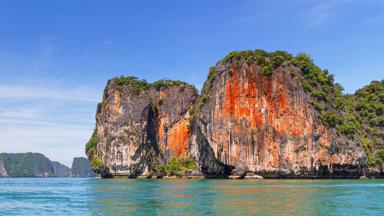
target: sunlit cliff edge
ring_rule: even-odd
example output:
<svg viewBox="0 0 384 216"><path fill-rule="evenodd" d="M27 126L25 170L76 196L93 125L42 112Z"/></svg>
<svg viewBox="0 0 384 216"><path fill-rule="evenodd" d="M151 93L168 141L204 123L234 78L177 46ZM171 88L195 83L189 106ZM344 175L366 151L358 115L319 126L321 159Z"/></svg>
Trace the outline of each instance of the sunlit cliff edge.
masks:
<svg viewBox="0 0 384 216"><path fill-rule="evenodd" d="M241 178L256 175L266 178L358 178L362 176L381 177L384 158L384 81L375 81L351 95L343 94L341 85L334 82L333 75L315 65L308 55L300 54L295 57L285 51L267 52L260 50L250 51L232 52L210 69L207 79L200 95L194 86L181 81L163 80L151 83L132 77L119 77L109 80L104 92L103 100L97 107L95 130L86 146L86 153L91 161L94 170L104 177L149 177L153 178L171 176L206 177L222 177L237 176Z"/></svg>

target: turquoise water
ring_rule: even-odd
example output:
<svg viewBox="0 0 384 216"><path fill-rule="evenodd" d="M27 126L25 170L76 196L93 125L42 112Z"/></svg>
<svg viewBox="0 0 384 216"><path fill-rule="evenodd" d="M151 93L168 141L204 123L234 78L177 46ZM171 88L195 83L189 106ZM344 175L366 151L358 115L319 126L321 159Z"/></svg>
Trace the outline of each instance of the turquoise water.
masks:
<svg viewBox="0 0 384 216"><path fill-rule="evenodd" d="M377 180L260 180L187 180L183 179L171 180L114 180L92 179L40 179L15 178L11 179L0 179L0 215L154 215L384 215L384 180Z"/></svg>

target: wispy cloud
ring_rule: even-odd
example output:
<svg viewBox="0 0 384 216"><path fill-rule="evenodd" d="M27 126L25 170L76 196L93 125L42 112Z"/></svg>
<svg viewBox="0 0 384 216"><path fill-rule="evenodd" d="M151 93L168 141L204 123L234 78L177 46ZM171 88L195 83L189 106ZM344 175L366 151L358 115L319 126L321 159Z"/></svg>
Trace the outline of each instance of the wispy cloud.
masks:
<svg viewBox="0 0 384 216"><path fill-rule="evenodd" d="M39 152L44 154L52 160L59 161L69 166L73 157L80 156L84 156L84 146L90 135L95 123L93 117L89 116L85 113L77 113L76 109L70 109L73 103L67 103L54 106L51 105L47 108L41 108L29 109L28 106L32 106L34 103L25 103L26 108L13 110L12 107L8 109L1 108L0 115L0 152ZM89 104L89 112L94 109L94 104ZM69 118L73 115L73 119Z"/></svg>
<svg viewBox="0 0 384 216"><path fill-rule="evenodd" d="M0 120L3 119L23 119L36 120L38 117L37 111L36 110L28 109L22 109L12 110L0 109Z"/></svg>
<svg viewBox="0 0 384 216"><path fill-rule="evenodd" d="M312 3L306 14L307 20L307 24L308 28L312 28L317 27L328 24L334 19L341 16L347 11L352 8L356 7L371 6L380 7L384 6L384 1L380 0L367 0L363 1L355 0L314 0L316 1L311 1ZM371 24L384 23L384 14L380 14L365 18L360 22L366 24Z"/></svg>
<svg viewBox="0 0 384 216"><path fill-rule="evenodd" d="M37 85L6 84L0 84L0 152L40 152L50 157L50 159L62 162L69 166L73 157L84 155L83 147L91 132L94 126L94 115L96 103L101 100L100 90L93 89L89 87L69 87Z"/></svg>
<svg viewBox="0 0 384 216"><path fill-rule="evenodd" d="M326 2L322 2L314 5L307 13L307 19L308 17L307 23L307 27L310 28L311 28L327 24L327 22L331 19L333 15L332 11L333 7L332 3Z"/></svg>
<svg viewBox="0 0 384 216"><path fill-rule="evenodd" d="M59 88L54 88L35 86L14 85L4 84L0 84L0 99L28 99L28 100L37 98L59 100L68 100L90 102L96 102L100 100L100 96L96 90L82 87L78 88L65 88L67 89Z"/></svg>
<svg viewBox="0 0 384 216"><path fill-rule="evenodd" d="M88 126L82 126L59 124L52 124L48 125L33 126L25 125L12 125L0 129L0 152L39 152L44 154L52 160L57 160L66 164L66 165L70 165L72 158L76 156L80 156L84 155L84 146L91 133L92 128Z"/></svg>

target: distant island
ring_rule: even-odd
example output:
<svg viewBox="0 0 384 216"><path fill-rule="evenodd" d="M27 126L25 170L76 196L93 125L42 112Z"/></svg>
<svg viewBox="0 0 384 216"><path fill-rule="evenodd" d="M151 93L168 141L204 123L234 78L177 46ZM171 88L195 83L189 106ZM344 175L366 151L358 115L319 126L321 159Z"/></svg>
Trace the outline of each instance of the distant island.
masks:
<svg viewBox="0 0 384 216"><path fill-rule="evenodd" d="M73 160L72 167L70 172L70 176L73 177L78 177L82 178L87 177L95 177L96 175L96 174L91 168L90 162L87 158L81 157L75 157Z"/></svg>
<svg viewBox="0 0 384 216"><path fill-rule="evenodd" d="M91 170L90 163L87 158L81 157L73 159L72 168L68 168L68 167L58 162L50 161L47 157L40 153L0 153L0 177L67 177L78 177L83 178L90 177L94 177L97 175Z"/></svg>
<svg viewBox="0 0 384 216"><path fill-rule="evenodd" d="M334 76L325 70L315 65L310 57L304 53L294 56L284 51L268 52L261 50L248 50L237 52L232 52L210 69L200 95L195 87L182 81L164 80L149 83L131 76L114 78L108 81L102 101L97 107L96 127L86 147L86 153L91 162L93 169L104 177L157 178L176 176L200 177L247 178L351 178L383 177L384 153L384 81L375 81L359 90L354 94L342 94L343 87L334 81Z"/></svg>

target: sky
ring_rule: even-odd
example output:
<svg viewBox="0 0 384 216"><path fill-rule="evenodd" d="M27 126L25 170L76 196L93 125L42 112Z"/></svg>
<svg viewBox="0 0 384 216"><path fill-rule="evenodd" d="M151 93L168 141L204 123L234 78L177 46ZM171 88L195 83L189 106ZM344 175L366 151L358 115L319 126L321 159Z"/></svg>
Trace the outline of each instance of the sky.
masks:
<svg viewBox="0 0 384 216"><path fill-rule="evenodd" d="M70 166L74 156L84 156L84 147L95 126L96 104L101 101L103 90L108 79L122 75L131 75L150 81L165 78L183 80L201 88L211 66L232 51L262 49L269 51L285 50L295 55L302 52L309 54L317 65L335 74L335 80L343 85L346 93L351 93L374 80L382 80L384 76L384 1L380 0L248 0L178 0L150 1L108 0L0 0L0 152L41 152L51 159Z"/></svg>

